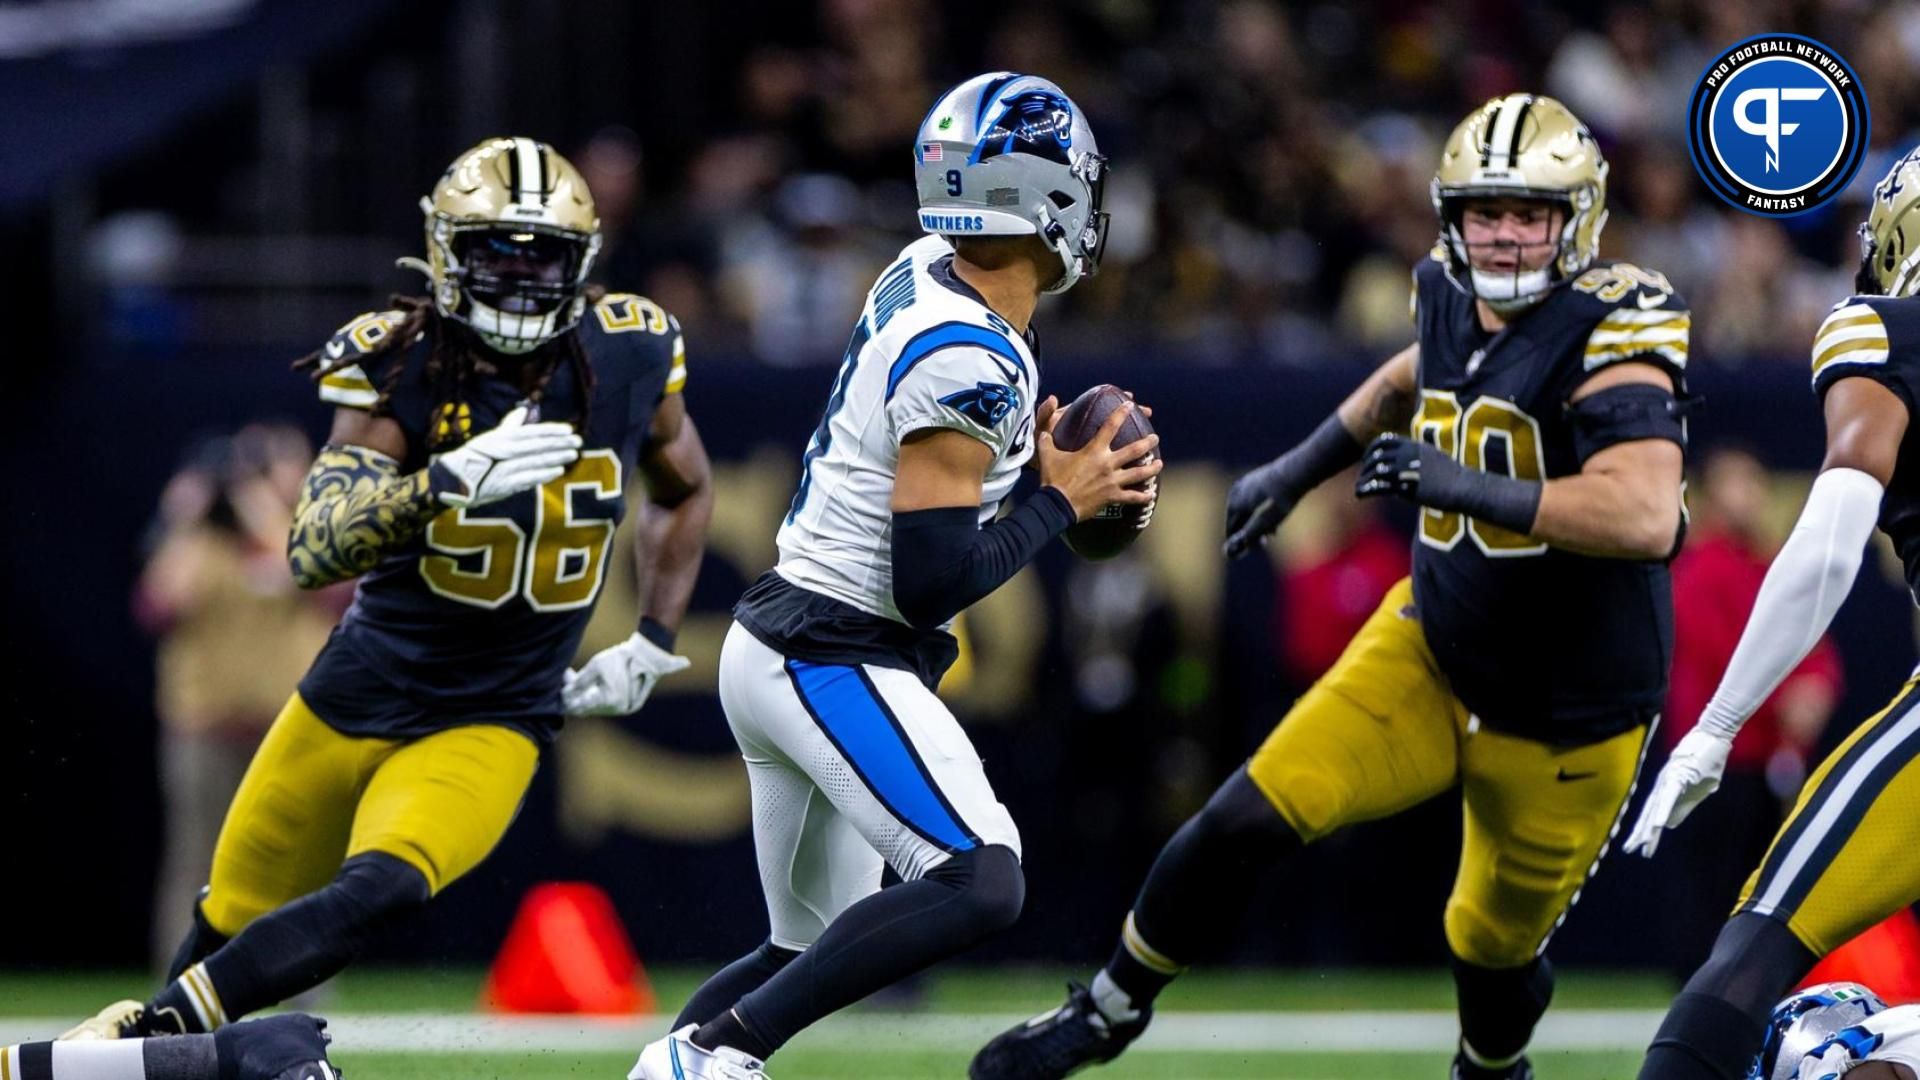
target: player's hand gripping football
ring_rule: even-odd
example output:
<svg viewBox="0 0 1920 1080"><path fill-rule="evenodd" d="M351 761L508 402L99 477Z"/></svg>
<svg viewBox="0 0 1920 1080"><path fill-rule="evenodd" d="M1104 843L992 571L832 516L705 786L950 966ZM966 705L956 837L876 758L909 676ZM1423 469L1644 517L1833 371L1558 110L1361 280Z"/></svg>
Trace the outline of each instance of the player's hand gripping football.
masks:
<svg viewBox="0 0 1920 1080"><path fill-rule="evenodd" d="M1053 444L1052 429L1061 412L1041 406L1036 412L1047 419L1043 427L1036 419L1037 434L1035 450L1042 485L1055 487L1067 498L1079 522L1088 520L1109 504L1145 505L1154 501L1155 493L1150 490L1130 490L1160 474L1165 464L1161 458L1131 466L1159 446L1159 435L1149 435L1115 450L1110 446L1130 410L1139 407L1129 400L1109 414L1096 435L1081 449L1071 452L1060 450Z"/></svg>
<svg viewBox="0 0 1920 1080"><path fill-rule="evenodd" d="M661 678L686 669L691 664L687 658L667 651L637 632L624 641L596 653L577 671L570 670L565 674L562 695L565 714L575 716L619 716L632 714L643 707Z"/></svg>
<svg viewBox="0 0 1920 1080"><path fill-rule="evenodd" d="M1718 788L1731 746L1731 737L1697 725L1680 740L1656 779L1633 830L1626 841L1625 850L1652 858L1665 829L1679 826L1695 808Z"/></svg>
<svg viewBox="0 0 1920 1080"><path fill-rule="evenodd" d="M555 421L527 423L528 409L523 405L508 412L496 427L435 458L434 466L446 471L454 482L451 490L439 491L439 499L448 506L467 507L484 505L518 494L560 477L579 456L582 440L570 424Z"/></svg>

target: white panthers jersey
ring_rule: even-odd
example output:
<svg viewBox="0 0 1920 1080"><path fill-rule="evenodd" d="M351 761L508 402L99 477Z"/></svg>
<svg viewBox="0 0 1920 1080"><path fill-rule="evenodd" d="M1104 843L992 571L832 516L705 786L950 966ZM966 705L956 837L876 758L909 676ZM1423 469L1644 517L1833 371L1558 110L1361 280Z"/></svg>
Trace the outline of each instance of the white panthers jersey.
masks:
<svg viewBox="0 0 1920 1080"><path fill-rule="evenodd" d="M891 566L891 502L901 440L929 427L958 430L986 444L995 455L984 480L980 520L987 523L1013 488L1032 453L1032 425L1039 375L1030 342L986 306L981 297L952 273L952 247L939 236L927 236L907 246L869 292L819 424L804 455L800 483L778 537L778 573L791 582L876 615L902 622L893 598Z"/></svg>
<svg viewBox="0 0 1920 1080"><path fill-rule="evenodd" d="M1886 1009L1839 1033L1801 1059L1796 1080L1826 1080L1843 1075L1858 1065L1871 1061L1897 1062L1920 1074L1920 1005L1905 1005Z"/></svg>

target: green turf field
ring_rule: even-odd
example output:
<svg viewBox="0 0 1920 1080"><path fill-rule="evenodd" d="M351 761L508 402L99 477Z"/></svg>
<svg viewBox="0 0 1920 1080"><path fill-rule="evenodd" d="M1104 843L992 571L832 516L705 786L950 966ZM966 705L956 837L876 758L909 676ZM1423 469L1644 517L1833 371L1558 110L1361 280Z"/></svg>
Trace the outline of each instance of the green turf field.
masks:
<svg viewBox="0 0 1920 1080"><path fill-rule="evenodd" d="M1162 1017L1146 1042L1092 1078L1179 1080L1437 1078L1446 1076L1452 984L1445 972L1289 972L1195 973L1174 986L1161 1001ZM531 1021L475 1015L478 972L350 972L309 1009L332 1018L338 1037L333 1058L353 1080L621 1078L665 1018L640 1026L568 1019ZM905 1080L963 1076L971 1048L1003 1022L1057 1003L1064 971L960 970L927 981L916 995L871 1003L802 1035L769 1065L774 1080ZM1534 1065L1547 1080L1631 1080L1638 1068L1640 1040L1673 991L1664 978L1574 971L1564 975ZM132 974L51 975L0 972L0 1026L7 1040L46 1036L45 1024L85 1015L111 999L143 993L147 981ZM653 972L654 988L669 1013L705 972L670 969Z"/></svg>

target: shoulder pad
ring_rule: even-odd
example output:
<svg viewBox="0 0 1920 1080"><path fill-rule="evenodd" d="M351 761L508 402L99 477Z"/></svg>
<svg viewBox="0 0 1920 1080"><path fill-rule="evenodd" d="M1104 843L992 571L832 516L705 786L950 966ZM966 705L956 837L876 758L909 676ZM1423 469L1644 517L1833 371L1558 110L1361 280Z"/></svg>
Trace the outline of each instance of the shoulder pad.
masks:
<svg viewBox="0 0 1920 1080"><path fill-rule="evenodd" d="M658 304L646 297L629 293L608 293L592 306L591 316L602 333L609 335L636 334L635 344L653 344L655 338L667 346L670 366L664 393L677 393L684 387L686 376L684 335L677 320Z"/></svg>
<svg viewBox="0 0 1920 1080"><path fill-rule="evenodd" d="M987 372L996 372L1010 384L1030 384L1032 378L1025 361L1011 339L1012 331L996 316L989 320L993 329L964 321L949 321L922 330L904 344L892 362L889 370L885 399L890 403L908 375L930 357L953 350L966 359L956 362Z"/></svg>
<svg viewBox="0 0 1920 1080"><path fill-rule="evenodd" d="M1836 305L1816 332L1811 351L1813 377L1817 384L1822 373L1837 365L1884 365L1890 357L1890 343L1886 324L1870 298L1855 296Z"/></svg>
<svg viewBox="0 0 1920 1080"><path fill-rule="evenodd" d="M1590 300L1595 323L1583 353L1583 367L1587 372L1612 363L1639 357L1657 358L1677 369L1686 368L1691 320L1686 304L1662 273L1621 261L1589 268L1571 283L1572 290Z"/></svg>
<svg viewBox="0 0 1920 1080"><path fill-rule="evenodd" d="M390 349L389 338L406 314L396 310L362 313L335 332L323 348L318 392L321 399L333 404L359 408L370 408L378 399L378 390L361 365L362 358Z"/></svg>

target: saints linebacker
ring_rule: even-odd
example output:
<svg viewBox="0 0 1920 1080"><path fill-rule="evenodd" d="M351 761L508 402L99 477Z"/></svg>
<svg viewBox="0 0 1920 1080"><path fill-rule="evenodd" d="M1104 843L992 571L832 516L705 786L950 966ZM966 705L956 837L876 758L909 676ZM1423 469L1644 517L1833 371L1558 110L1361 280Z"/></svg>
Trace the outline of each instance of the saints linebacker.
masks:
<svg viewBox="0 0 1920 1080"><path fill-rule="evenodd" d="M1451 133L1432 187L1442 243L1413 273L1417 342L1387 361L1299 446L1238 481L1229 494L1226 553L1236 557L1259 545L1309 489L1360 461L1359 496L1397 495L1422 507L1412 577L1394 587L1339 660L1162 851L1091 990L1074 984L1063 1007L996 1037L973 1060L973 1078L1054 1078L1117 1055L1146 1028L1155 996L1192 962L1213 956L1243 917L1250 876L1346 824L1389 816L1458 786L1466 827L1457 879L1444 916L1463 1026L1454 1077L1530 1077L1525 1046L1552 993L1545 945L1599 859L1628 798L1664 689L1672 634L1667 561L1680 538L1684 428L1679 414L1690 314L1661 274L1596 258L1605 212L1607 166L1590 132L1557 100L1518 93L1487 102Z"/></svg>
<svg viewBox="0 0 1920 1080"><path fill-rule="evenodd" d="M1825 631L1851 587L1876 525L1888 535L1904 564L1910 586L1920 598L1920 449L1912 424L1920 373L1920 151L1900 159L1873 190L1855 296L1835 305L1812 344L1812 386L1825 411L1826 453L1795 529L1772 563L1720 685L1655 782L1627 848L1652 856L1663 830L1677 825L1718 786L1734 735ZM1920 897L1920 858L1913 853L1913 810L1920 798L1920 672L1888 706L1853 732L1811 775L1704 963L1677 997L1651 1046L1641 1077L1740 1077L1761 1045L1768 1008L1825 954Z"/></svg>
<svg viewBox="0 0 1920 1080"><path fill-rule="evenodd" d="M232 802L194 918L164 987L149 1002L111 1005L69 1037L100 1038L209 1031L316 985L347 965L382 919L424 902L481 862L505 832L563 715L634 713L660 678L688 664L670 651L700 563L712 501L707 458L683 400L684 346L675 320L643 297L590 290L585 283L601 238L592 199L579 172L545 143L497 137L460 155L424 201L427 260L401 260L426 272L432 293L356 319L298 366L311 370L321 399L336 406L331 436L310 470L288 544L293 577L308 588L359 577L354 603L267 734ZM631 467L645 478L649 508L638 534L641 627L573 673L568 669L602 585Z"/></svg>

